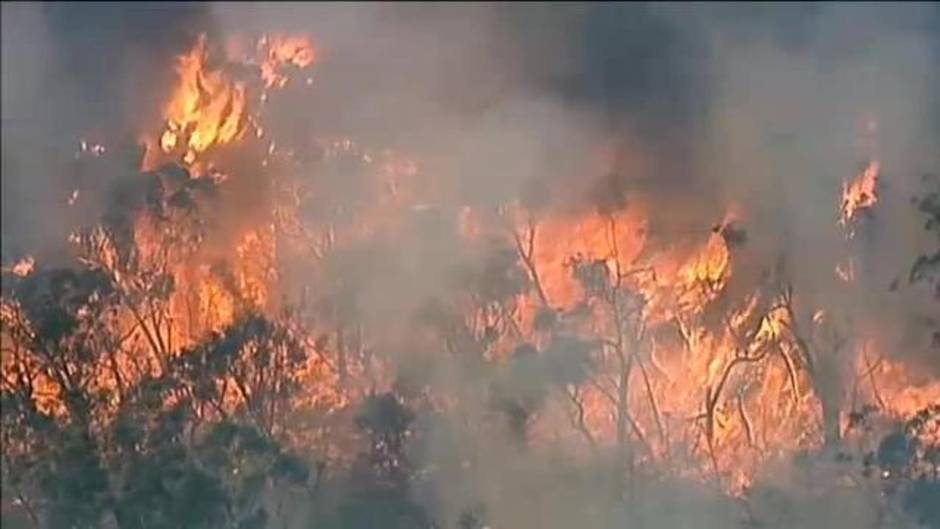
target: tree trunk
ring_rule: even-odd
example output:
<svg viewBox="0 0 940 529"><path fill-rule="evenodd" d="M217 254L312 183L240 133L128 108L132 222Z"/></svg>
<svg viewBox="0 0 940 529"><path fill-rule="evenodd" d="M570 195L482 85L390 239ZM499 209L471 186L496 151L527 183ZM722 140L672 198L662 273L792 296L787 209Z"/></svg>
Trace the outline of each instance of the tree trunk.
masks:
<svg viewBox="0 0 940 529"><path fill-rule="evenodd" d="M618 386L616 423L617 447L617 461L614 478L615 496L618 500L624 499L627 487L625 481L632 478L632 453L628 431L628 421L629 405L628 401L629 391L629 379L632 366L632 357L621 369Z"/></svg>

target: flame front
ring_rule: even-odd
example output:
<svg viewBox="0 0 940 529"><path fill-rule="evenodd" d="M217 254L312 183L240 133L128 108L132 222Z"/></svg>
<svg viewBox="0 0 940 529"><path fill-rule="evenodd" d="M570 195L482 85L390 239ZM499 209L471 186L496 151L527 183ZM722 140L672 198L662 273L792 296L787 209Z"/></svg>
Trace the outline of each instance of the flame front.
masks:
<svg viewBox="0 0 940 529"><path fill-rule="evenodd" d="M562 429L577 449L586 444L632 443L638 461L702 479L718 479L727 491L743 493L763 464L826 442L829 398L822 394L820 365L829 351L813 341L825 332L829 314L818 307L805 307L814 315L803 325L794 310L794 294L777 277L736 290L730 288L739 262L735 243L737 216L729 213L714 230L703 229L694 244L657 245L646 233L657 208L639 202L624 210L530 211L515 202L494 212L464 205L452 216L458 246L477 247L495 240L511 250L512 260L529 280L504 298L483 300L478 291L460 298L458 319L465 326L440 341L482 351L488 361L505 362L520 345L529 345L546 356L560 336L579 338L590 344L591 377L564 385L565 397L554 402L554 411L571 420L559 425L550 407L536 415L534 430L554 439ZM288 297L288 269L315 278L315 321L309 328L291 328L314 353L302 376L306 389L296 406L346 407L362 398L368 385L344 381L368 372L374 387L393 379L392 367L365 353L403 335L420 336L412 327L392 333L370 320L348 323L357 313L327 294L351 295L360 287L347 277L355 273L330 258L375 243L395 244L409 228L412 216L436 211L434 190L425 185L420 165L401 153L359 145L342 136L284 143L316 150L321 156L309 167L274 139L276 126L262 128L260 109L269 90L287 87L291 72L311 67L318 59L308 38L269 36L259 40L252 57L234 49L226 59L250 66L255 76L233 74L231 64L214 62L205 36L177 61L178 82L164 109L165 123L159 136L159 153L148 152L147 177L162 183L172 180L156 162L173 161L198 175L197 164L223 147L257 146L264 140L267 154L258 167L249 167L258 174L270 178L273 197L253 223L209 228L189 218L193 181L173 183L184 188L157 211L142 212L133 220L133 260L121 256L113 237L100 230L74 236L88 264L105 271L126 297L129 309L115 318L114 332L135 343L148 344L168 357L220 332L245 313L262 313L278 319ZM938 381L915 385L904 366L880 357L867 340L854 344L855 398L878 402L885 414L900 421L940 397ZM838 222L849 229L878 204L879 162L873 161L842 189ZM123 370L141 377L160 371L161 358L141 358L147 344L120 353ZM331 163L356 167L333 180L316 172ZM363 178L355 196L337 197L345 182L354 176ZM851 260L836 269L848 289L856 279ZM36 395L40 409L56 410L60 394ZM33 272L34 261L20 261L11 272L23 278ZM146 301L147 294L161 286L169 292L163 302ZM852 411L840 400L838 428L849 429L844 420ZM301 213L303 203L316 203L315 213ZM116 384L102 367L102 384ZM293 171L304 175L293 180L281 174ZM333 347L334 360L326 360L324 349ZM98 145L90 149L96 157L106 155ZM224 190L230 181L212 181ZM247 173L246 167L223 167Z"/></svg>

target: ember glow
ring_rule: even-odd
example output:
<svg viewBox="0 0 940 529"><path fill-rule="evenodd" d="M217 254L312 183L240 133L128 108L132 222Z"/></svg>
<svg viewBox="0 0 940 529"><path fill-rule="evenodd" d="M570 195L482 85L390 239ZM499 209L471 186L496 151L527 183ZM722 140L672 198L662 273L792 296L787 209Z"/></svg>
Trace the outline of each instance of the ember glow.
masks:
<svg viewBox="0 0 940 529"><path fill-rule="evenodd" d="M254 127L259 138L263 132L246 108L249 87L244 80L237 80L223 67L215 67L210 64L206 37L202 34L192 50L177 59L178 84L165 107L166 128L159 137L159 145L164 153L181 152L184 164L192 165L199 154L216 145L228 144L242 137L249 127ZM304 69L313 65L314 55L312 46L306 38L272 36L259 39L257 49L258 60L242 57L238 59L248 65L257 67L264 89L283 88L289 79L287 68ZM261 92L259 98L267 98L266 92Z"/></svg>
<svg viewBox="0 0 940 529"><path fill-rule="evenodd" d="M160 146L166 152L172 151L179 145L185 149L184 160L191 163L198 152L202 152L217 143L222 144L234 141L245 127L245 85L228 80L221 71L207 71L206 61L207 55L205 38L201 38L194 49L187 55L180 57L177 71L179 75L179 85L166 108L167 128L160 137Z"/></svg>
<svg viewBox="0 0 940 529"><path fill-rule="evenodd" d="M167 434L191 459L208 468L217 463L202 442L227 438L226 452L248 461L251 443L214 424L256 428L272 468L284 471L279 449L315 463L300 487L251 505L320 493L324 482L344 479L330 495L375 472L375 490L406 482L444 518L459 520L482 504L494 527L541 527L501 497L514 480L536 476L552 460L566 458L590 468L584 491L630 505L648 487L674 481L716 493L742 524L756 524L763 495L783 480L772 469L840 466L818 483L828 493L851 485L885 503L897 476L936 480L940 379L905 350L921 343L871 323L879 312L854 306L875 291L870 241L855 231L892 215L881 169L894 167L866 143L864 168L845 182L813 183L828 192L822 232L831 244L807 266L788 254L773 208L794 198L785 192L748 202L746 193L712 189L693 178L668 183L659 166L641 183L640 151L588 178L624 180L624 197L582 193L580 174L541 180L539 200L508 192L483 200L464 190L475 183L406 130L410 123L382 124L361 140L346 121L308 118L306 108L380 115L376 95L348 102L328 83L351 57L313 33L244 33L217 42L202 33L177 58L156 122L137 130L142 155L119 158L127 138L81 138L73 160L81 170L123 164L110 199L97 196L78 180L62 203L77 212L96 198L105 205L92 222L78 220L55 258L24 255L4 265L1 391L25 411L9 420L9 461L19 464L47 447L30 424L88 425L82 436L114 449L99 457L112 501L155 493L132 489L118 458L158 454L156 433L140 434L125 422L156 423L173 414L193 423ZM23 486L19 475L9 481L39 527L51 526L32 511L49 484ZM576 147L595 152L619 133L604 129ZM449 483L438 499L426 491L451 475L471 493ZM219 481L232 488L250 465L226 473ZM230 514L221 515L233 527L257 514ZM508 158L527 156L507 139ZM903 465L887 439L902 443ZM571 502L596 516L597 505ZM875 120L866 120L866 134L879 130ZM275 488L280 476L257 481ZM569 153L578 163L592 155Z"/></svg>
<svg viewBox="0 0 940 529"><path fill-rule="evenodd" d="M289 37L273 36L260 39L258 45L259 50L264 56L261 66L261 76L266 88L284 88L289 78L279 71L287 66L291 66L301 69L311 66L315 59L315 53L310 42L302 37Z"/></svg>
<svg viewBox="0 0 940 529"><path fill-rule="evenodd" d="M878 202L878 193L877 189L880 167L878 161L871 161L853 180L844 183L840 207L840 223L845 226L854 222L862 211L872 208Z"/></svg>

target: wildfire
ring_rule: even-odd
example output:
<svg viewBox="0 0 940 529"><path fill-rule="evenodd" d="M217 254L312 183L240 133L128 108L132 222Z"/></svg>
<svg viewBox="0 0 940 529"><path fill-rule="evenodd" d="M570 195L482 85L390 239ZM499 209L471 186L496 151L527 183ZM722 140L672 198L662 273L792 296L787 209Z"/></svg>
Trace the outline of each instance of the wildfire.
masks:
<svg viewBox="0 0 940 529"><path fill-rule="evenodd" d="M581 292L581 288L571 274L568 264L572 256L579 256L584 259L602 263L607 274L616 274L618 267L622 273L629 268L642 248L645 236L642 228L644 221L642 214L636 211L624 211L609 215L602 215L596 212L591 212L580 215L561 215L548 217L530 226L525 226L520 222L517 228L521 243L528 243L523 238L533 237L531 260L539 275L546 297L551 303L560 307L572 307L577 301Z"/></svg>
<svg viewBox="0 0 940 529"><path fill-rule="evenodd" d="M164 110L166 124L159 141L160 149L167 154L181 150L181 161L191 166L199 155L215 145L224 145L241 138L249 127L255 126L257 138L263 136L263 131L257 124L257 118L248 114L247 103L249 85L246 80L237 79L222 65L216 65L211 62L206 36L202 34L192 50L178 58L176 68L178 84ZM300 69L310 67L314 61L313 47L306 38L273 36L260 39L257 48L260 59L242 58L243 64L256 66L263 88L284 88L289 78L285 70L288 65ZM262 93L262 100L268 96Z"/></svg>
<svg viewBox="0 0 940 529"><path fill-rule="evenodd" d="M9 272L20 277L25 277L32 273L35 268L35 259L31 256L26 256L15 263L9 268Z"/></svg>
<svg viewBox="0 0 940 529"><path fill-rule="evenodd" d="M865 339L858 344L855 351L854 368L856 375L855 399L862 398L879 407L893 419L905 419L930 404L940 402L940 383L913 371L903 363L885 356L879 349L875 340Z"/></svg>
<svg viewBox="0 0 940 529"><path fill-rule="evenodd" d="M681 283L686 291L680 302L685 305L700 309L718 293L722 291L731 273L730 268L731 264L730 255L725 238L719 233L712 233L702 250L680 269L679 276Z"/></svg>
<svg viewBox="0 0 940 529"><path fill-rule="evenodd" d="M160 145L164 152L171 153L179 144L185 147L184 161L191 164L197 155L217 143L222 144L232 142L243 132L245 125L245 87L243 83L232 81L221 69L211 70L207 67L208 54L206 37L201 36L193 50L179 58L177 68L179 83L170 101L165 108L166 128L160 139Z"/></svg>
<svg viewBox="0 0 940 529"><path fill-rule="evenodd" d="M258 47L264 58L261 64L261 77L266 88L283 88L290 78L279 71L286 65L291 65L297 68L305 68L313 64L315 57L314 49L309 41L302 37L270 36L259 40Z"/></svg>
<svg viewBox="0 0 940 529"><path fill-rule="evenodd" d="M822 413L805 340L799 333L788 295L758 285L737 299L725 299L736 266L734 214L709 233L706 227L694 245L654 247L646 232L656 208L640 203L615 212L527 211L516 203L493 215L466 205L457 214L458 236L482 245L484 233L504 238L527 275L532 288L513 297L514 306L499 317L513 319L500 351L525 342L542 346L537 322L546 310L560 313L558 326L595 344L592 383L564 388L581 413L578 431L593 443L612 443L628 427L644 462L663 464L681 460L683 474L720 478L727 489L740 493L760 466L772 458L821 445L823 437ZM396 234L407 214L428 212L435 207L431 190L418 188L419 164L397 152L367 149L349 138L315 138L324 162L351 161L371 170L361 202L318 203L317 220L304 224L298 211L306 198L332 195L329 180L321 187L279 183L269 212L253 225L230 228L219 249L186 238L184 222L169 215L142 214L134 221L132 238L139 278L124 267L115 244L101 231L74 237L88 252L82 257L108 273L130 299L138 300L161 284L171 291L164 306L135 306L142 314L167 313L165 320L149 320L133 312L121 316L115 327L142 342L146 338L173 355L231 324L239 314L249 310L274 315L278 299L280 253L305 248L303 267L322 267L327 253L346 244ZM227 65L213 63L205 36L176 63L178 82L164 108L165 125L143 168L152 169L159 158L169 158L190 168L217 147L264 139L268 148L262 167L292 155L275 138L274 127L262 129L253 103L251 79L235 76ZM267 36L258 41L252 58L231 47L228 59L254 68L263 103L269 90L286 87L291 70L309 68L318 58L309 40L302 37ZM867 366L868 391L892 416L905 417L940 398L940 383L914 386L902 366L883 359L877 367ZM850 228L862 212L875 206L880 165L874 160L842 189L839 224ZM335 384L340 375L322 360L305 371L309 384ZM329 402L332 407L348 404L353 398L337 389L302 396L302 402ZM31 257L9 269L21 278L34 271ZM835 271L848 284L855 280L851 259ZM103 157L105 148L82 141L82 151ZM322 339L308 339L304 344L319 355L326 346ZM347 329L329 329L336 341L345 345ZM818 309L812 319L814 329L829 319ZM42 405L51 409L58 396L52 395Z"/></svg>
<svg viewBox="0 0 940 529"><path fill-rule="evenodd" d="M860 213L874 206L878 200L878 180L880 172L880 164L876 161L870 161L852 182L844 182L840 207L840 225L849 226L854 223Z"/></svg>
<svg viewBox="0 0 940 529"><path fill-rule="evenodd" d="M711 284L720 284L728 275L730 263L730 256L724 239L719 234L713 234L699 254L695 257L680 270L680 277L688 283L705 282Z"/></svg>

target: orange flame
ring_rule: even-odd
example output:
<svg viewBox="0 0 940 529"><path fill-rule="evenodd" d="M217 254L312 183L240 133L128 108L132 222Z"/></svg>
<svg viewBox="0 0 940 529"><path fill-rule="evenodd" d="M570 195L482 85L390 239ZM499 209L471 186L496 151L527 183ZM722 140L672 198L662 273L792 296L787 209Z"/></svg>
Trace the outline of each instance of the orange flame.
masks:
<svg viewBox="0 0 940 529"><path fill-rule="evenodd" d="M553 212L540 218L516 205L508 214L511 234L500 233L514 244L535 288L518 297L516 340L534 342L536 312L546 307L570 314L586 306L590 323L570 329L594 337L622 333L621 310L636 310L644 334L626 347L620 335L616 350L636 366L622 378L634 437L647 446L647 459L685 457L681 472L698 475L721 474L729 490L742 491L758 467L768 459L821 444L821 408L808 371L799 369L801 358L792 315L768 293L753 290L719 309L722 317L709 321L709 309L727 289L735 264L725 231L733 215L691 248L652 248L646 232L650 213L643 204L615 212ZM325 160L348 156L374 168L376 189L369 189L371 203L357 208L355 219L344 225L327 220L311 229L298 220L299 189L273 206L274 223L243 228L212 254L165 247L165 231L143 215L136 223L134 235L141 262L172 275L175 287L168 303L174 353L232 322L242 306L271 313L279 280L274 256L291 237L306 237L317 259L341 239L376 238L392 230L408 208L424 209L424 196L403 185L417 178L418 164L393 152L371 152L347 138L320 142ZM164 109L165 129L147 156L177 155L188 166L215 147L238 142L249 127L256 127L249 140L265 135L248 109L250 82L234 79L225 68L211 65L204 35L190 52L180 56L176 69L180 80ZM237 59L256 68L262 89L285 88L289 68L307 68L317 60L313 47L306 38L272 36L257 42L257 57ZM902 366L885 361L872 374L871 395L888 403L884 407L899 418L940 399L940 382L914 386ZM614 390L603 385L617 367L593 384L580 388L583 429L604 443L616 438ZM851 227L861 212L875 205L880 165L873 160L853 181L843 184L839 223ZM598 308L572 272L572 257L592 263L619 292L610 297L615 308ZM486 214L465 206L458 215L459 232L469 240L480 240L488 227ZM114 249L99 241L97 261L123 283ZM27 276L34 266L31 259L13 266L12 273ZM638 307L623 308L624 291L643 299ZM835 271L848 283L855 277L850 262ZM323 380L329 377L320 364L311 368L310 376ZM270 159L281 152L272 138L268 152ZM344 395L328 394L329 402L346 403ZM827 318L817 310L812 321L819 326ZM102 156L105 149L92 146L91 153Z"/></svg>
<svg viewBox="0 0 940 529"><path fill-rule="evenodd" d="M852 182L844 182L840 207L840 225L847 226L852 224L861 212L874 206L878 199L877 187L880 170L880 164L876 161L871 161Z"/></svg>
<svg viewBox="0 0 940 529"><path fill-rule="evenodd" d="M245 84L231 81L222 70L208 70L207 65L208 54L205 36L201 36L192 51L180 57L177 66L179 84L165 109L167 125L160 139L160 147L167 153L182 145L186 150L183 160L191 164L197 155L213 145L231 142L243 132L245 125Z"/></svg>
<svg viewBox="0 0 940 529"><path fill-rule="evenodd" d="M283 88L288 81L288 77L279 71L285 66L291 65L297 68L305 68L314 63L315 53L311 43L304 37L291 37L273 36L262 38L259 42L258 46L264 57L261 63L261 77L266 88Z"/></svg>
<svg viewBox="0 0 940 529"><path fill-rule="evenodd" d="M248 86L245 81L234 79L223 66L212 67L205 35L201 35L191 51L179 57L176 66L179 82L164 110L165 126L159 140L159 148L167 154L181 150L181 161L188 165L194 164L198 156L213 146L228 144L242 137L250 126L256 127L256 137L264 135L255 118L248 115L246 102ZM311 44L306 38L273 36L261 39L258 44L258 52L261 57L258 61L242 58L243 63L257 65L259 77L264 88L283 88L289 80L284 67L306 68L313 64L315 55Z"/></svg>

